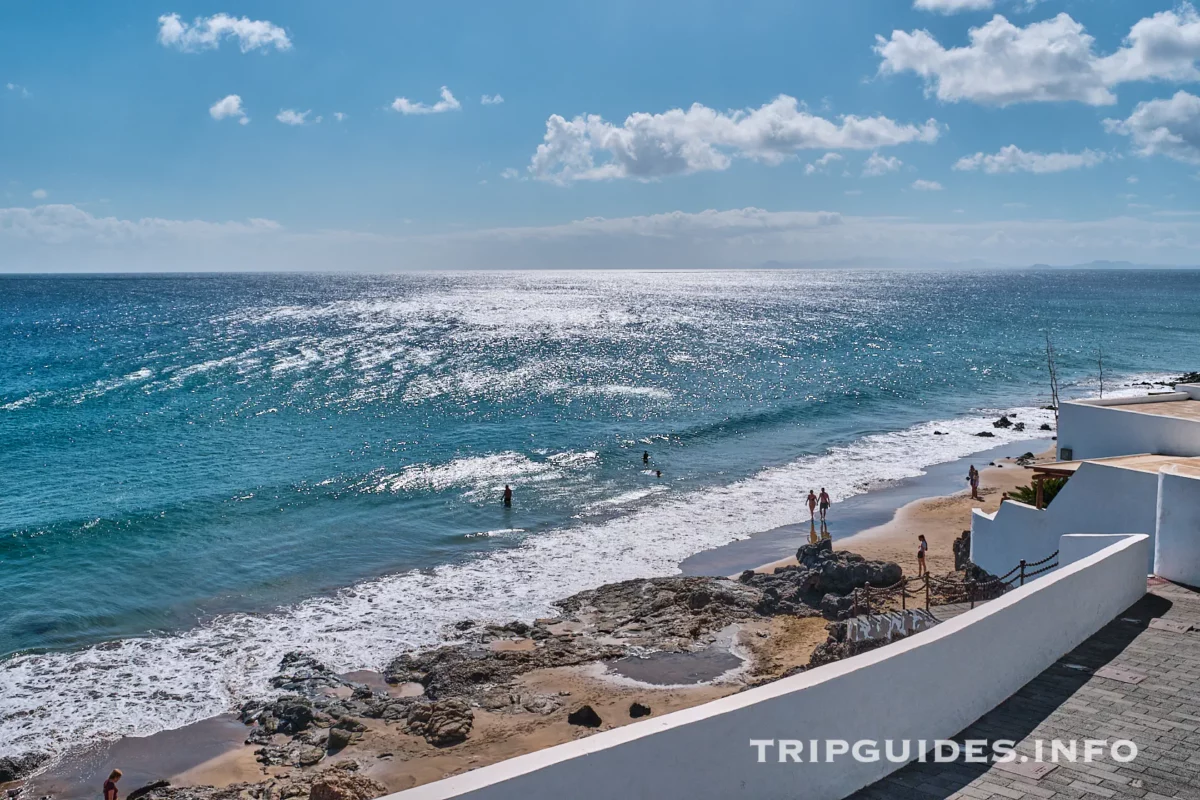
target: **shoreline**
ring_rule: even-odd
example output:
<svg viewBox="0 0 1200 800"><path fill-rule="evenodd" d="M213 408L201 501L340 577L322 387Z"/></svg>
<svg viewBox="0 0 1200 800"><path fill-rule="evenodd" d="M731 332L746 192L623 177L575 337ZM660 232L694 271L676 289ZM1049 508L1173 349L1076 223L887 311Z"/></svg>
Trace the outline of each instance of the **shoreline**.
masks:
<svg viewBox="0 0 1200 800"><path fill-rule="evenodd" d="M1033 450L1043 457L1050 440L1032 438L990 447L961 459L927 467L924 475L873 488L833 506L830 527L836 551L851 549L869 559L896 561L907 574L915 574L915 526L930 540L929 568L935 572L953 571L952 541L969 523L970 507L994 510L1001 492L1028 481L1026 471L1011 464L1011 458ZM126 771L126 791L156 780L168 779L175 786L223 785L271 779L281 768L259 766L254 757L256 746L244 743L249 728L227 713L183 727L142 737L128 737L66 755L28 783L35 792L69 800L94 794L94 780L86 780L119 762ZM777 618L764 625L752 622L735 633L733 647L750 656L734 681L699 681L686 685L657 685L613 673L612 664L535 670L525 676L538 691L570 696L572 705L585 698L608 720L618 717L620 703L647 702L658 713L690 707L740 690L752 671L769 680L806 663L813 650L825 640L824 619ZM399 760L381 750L355 752L375 758L363 772L394 791L576 738L580 730L560 720L543 724L516 724L509 714L476 711L478 737L456 746L453 753L416 748ZM780 557L809 540L809 524L784 525L689 557L679 565L685 576L735 563L725 575L749 569L764 573L796 562L794 556ZM989 460L999 465L982 468L981 504L960 487L967 464L986 465ZM396 695L379 672L361 671L346 677ZM518 638L510 648L521 649L532 640ZM511 644L497 641L492 649L509 650ZM757 558L765 552L776 558Z"/></svg>

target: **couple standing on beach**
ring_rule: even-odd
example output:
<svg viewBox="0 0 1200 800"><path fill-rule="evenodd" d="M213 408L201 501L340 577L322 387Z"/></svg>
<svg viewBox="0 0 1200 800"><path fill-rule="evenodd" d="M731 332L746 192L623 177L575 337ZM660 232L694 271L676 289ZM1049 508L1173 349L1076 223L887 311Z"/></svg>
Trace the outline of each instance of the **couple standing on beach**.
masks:
<svg viewBox="0 0 1200 800"><path fill-rule="evenodd" d="M970 466L967 478L971 488L971 498L974 500L983 500L979 494L980 478L980 473L973 464Z"/></svg>
<svg viewBox="0 0 1200 800"><path fill-rule="evenodd" d="M826 518L827 512L831 504L831 500L825 489L822 486L819 497L811 489L806 500L808 506L810 510L810 518L815 520L816 512L819 504L820 514L820 519L824 522Z"/></svg>

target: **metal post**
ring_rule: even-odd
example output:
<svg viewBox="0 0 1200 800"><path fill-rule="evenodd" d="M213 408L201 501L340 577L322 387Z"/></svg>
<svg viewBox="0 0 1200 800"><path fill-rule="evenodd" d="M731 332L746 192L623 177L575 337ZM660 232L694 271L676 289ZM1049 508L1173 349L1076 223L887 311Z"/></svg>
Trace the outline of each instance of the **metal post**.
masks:
<svg viewBox="0 0 1200 800"><path fill-rule="evenodd" d="M852 612L851 616L856 617L858 613L858 590L856 589L852 591Z"/></svg>
<svg viewBox="0 0 1200 800"><path fill-rule="evenodd" d="M924 576L925 590L925 608L928 613L930 606L930 587L929 576L927 572Z"/></svg>
<svg viewBox="0 0 1200 800"><path fill-rule="evenodd" d="M968 579L969 592L970 602L970 608L974 610L975 604L975 597L976 593L975 591L976 585L974 579Z"/></svg>
<svg viewBox="0 0 1200 800"><path fill-rule="evenodd" d="M1025 558L1020 561L1020 586L1023 586L1025 581L1026 562Z"/></svg>
<svg viewBox="0 0 1200 800"><path fill-rule="evenodd" d="M870 583L866 582L864 585L864 596L866 608L866 612L868 615L872 614L872 610L870 592Z"/></svg>
<svg viewBox="0 0 1200 800"><path fill-rule="evenodd" d="M902 611L906 611L907 584L906 580L901 586L900 592L901 596Z"/></svg>

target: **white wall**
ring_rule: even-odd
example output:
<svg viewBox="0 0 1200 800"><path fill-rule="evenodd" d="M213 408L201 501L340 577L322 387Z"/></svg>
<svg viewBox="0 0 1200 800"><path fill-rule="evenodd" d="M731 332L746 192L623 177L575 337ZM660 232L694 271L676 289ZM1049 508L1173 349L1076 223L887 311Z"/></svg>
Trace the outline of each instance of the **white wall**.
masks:
<svg viewBox="0 0 1200 800"><path fill-rule="evenodd" d="M1200 472L1183 467L1171 466L1160 469L1154 573L1166 579L1191 586L1200 586Z"/></svg>
<svg viewBox="0 0 1200 800"><path fill-rule="evenodd" d="M1004 575L1023 559L1030 563L1042 560L1059 548L1059 537L1069 533L1142 533L1151 537L1146 568L1148 573L1152 569L1158 483L1157 474L1124 469L1093 463L1084 463L1075 473L1046 509L1038 510L1031 506L1013 501L1003 502L997 511L989 514L976 509L972 514L971 537L971 559L977 565L995 575Z"/></svg>
<svg viewBox="0 0 1200 800"><path fill-rule="evenodd" d="M1186 400L1194 390L1200 396L1200 386L1181 386L1185 391L1147 397L1065 402L1060 405L1058 427L1058 451L1061 457L1063 448L1069 448L1073 459L1090 459L1144 453L1190 456L1200 455L1200 421L1136 412L1137 405L1142 403Z"/></svg>
<svg viewBox="0 0 1200 800"><path fill-rule="evenodd" d="M1133 536L934 628L879 649L696 707L618 728L390 796L394 800L437 800L454 797L488 800L655 798L805 798L809 800L838 800L899 768L890 762L860 763L845 756L830 763L759 763L750 739L813 739L932 740L954 736L1136 601L1144 593L1148 543L1146 536Z"/></svg>

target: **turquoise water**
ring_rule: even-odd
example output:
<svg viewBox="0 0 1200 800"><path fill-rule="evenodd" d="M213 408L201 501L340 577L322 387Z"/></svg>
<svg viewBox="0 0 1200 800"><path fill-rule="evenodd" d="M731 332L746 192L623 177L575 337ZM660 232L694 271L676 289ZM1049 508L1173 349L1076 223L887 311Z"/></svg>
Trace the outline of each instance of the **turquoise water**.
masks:
<svg viewBox="0 0 1200 800"><path fill-rule="evenodd" d="M146 733L216 713L260 686L281 652L303 646L346 668L376 666L399 650L444 639L446 625L465 616L511 617L541 613L554 598L613 579L668 572L686 555L800 517L803 493L824 484L836 499L996 442L971 437L995 410L1021 410L1031 422L1047 399L1042 330L1052 330L1071 392L1095 391L1097 346L1111 380L1198 368L1200 272L1044 272L979 274L823 272L425 274L390 276L219 275L215 276L0 277L0 657L0 753L124 733ZM506 482L517 492L512 510L499 503Z"/></svg>

